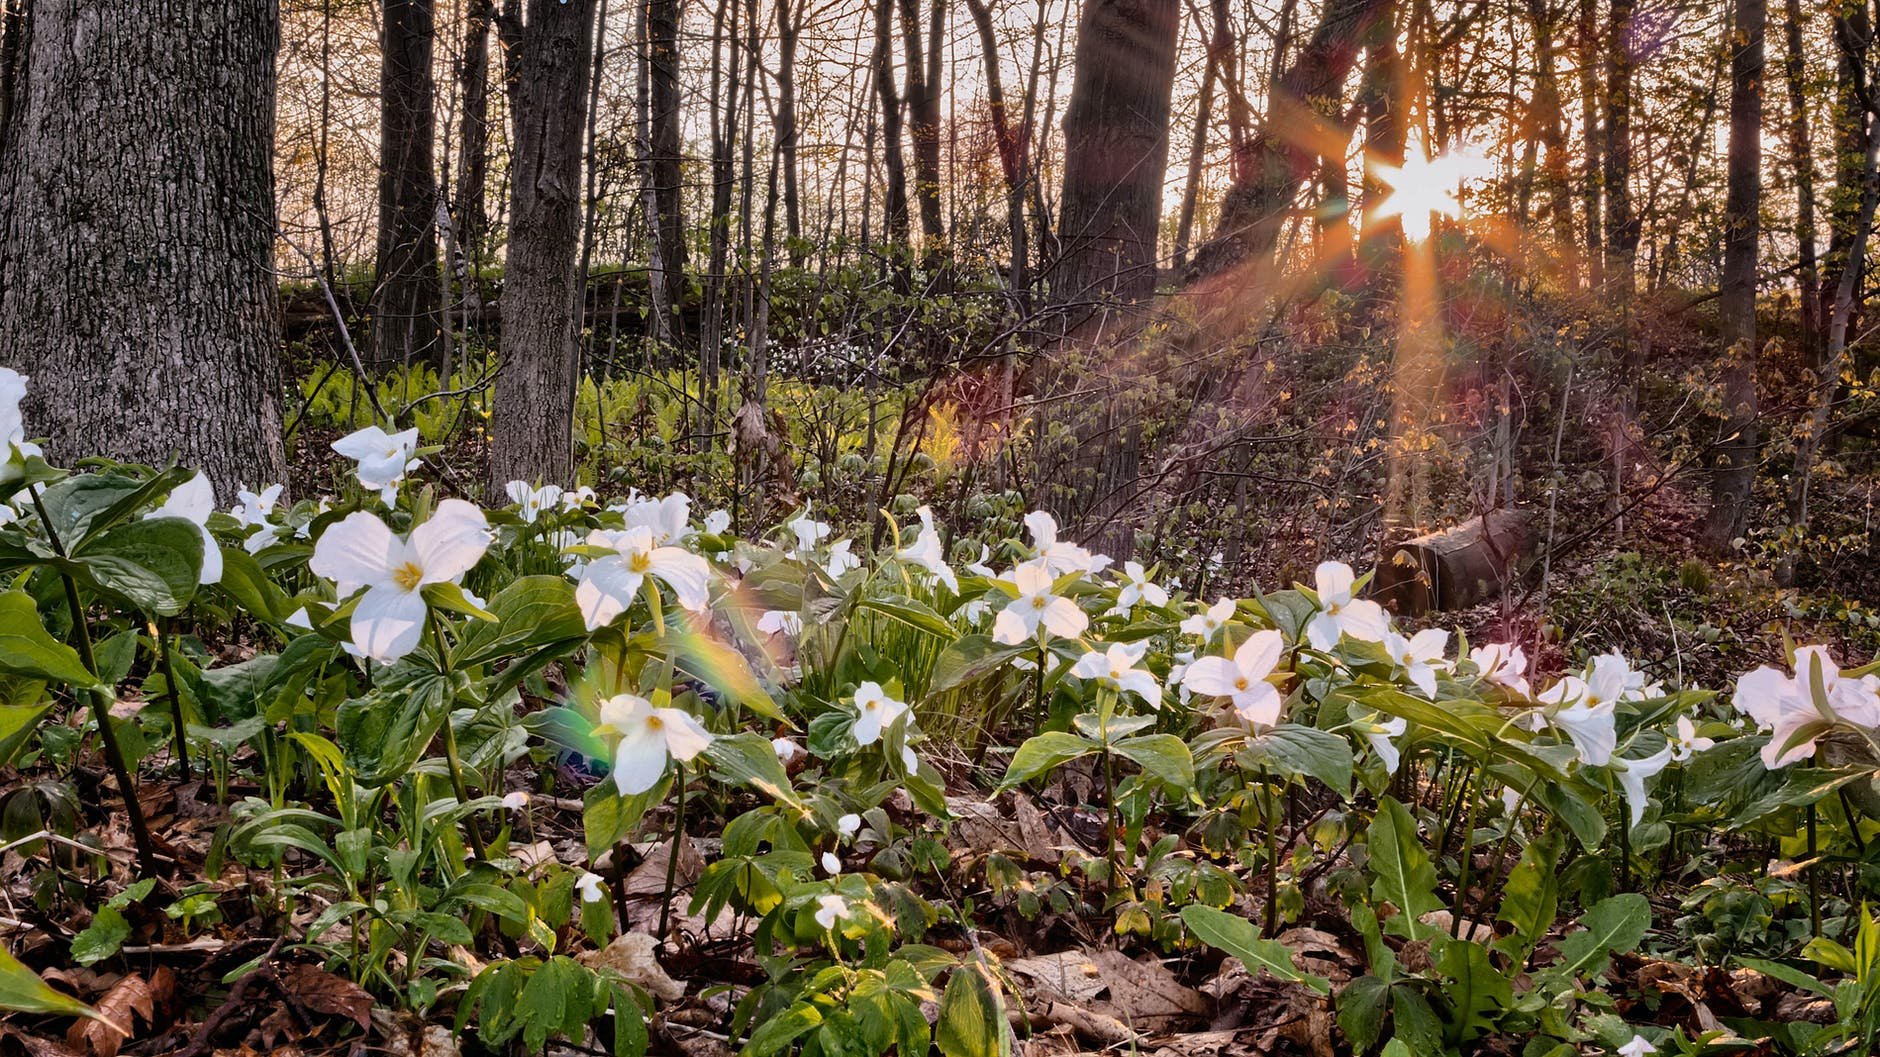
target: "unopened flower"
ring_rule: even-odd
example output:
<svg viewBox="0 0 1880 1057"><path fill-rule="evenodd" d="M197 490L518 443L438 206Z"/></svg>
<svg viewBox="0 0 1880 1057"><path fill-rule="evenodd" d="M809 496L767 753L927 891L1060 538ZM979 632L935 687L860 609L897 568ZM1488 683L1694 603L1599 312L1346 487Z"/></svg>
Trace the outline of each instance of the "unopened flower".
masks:
<svg viewBox="0 0 1880 1057"><path fill-rule="evenodd" d="M922 525L913 543L896 551L896 558L924 569L956 594L960 591L956 575L946 562L944 549L929 506L923 504L917 511Z"/></svg>
<svg viewBox="0 0 1880 1057"><path fill-rule="evenodd" d="M1672 747L1668 745L1648 757L1632 760L1616 757L1609 761L1621 784L1630 812L1630 825L1636 827L1642 819L1647 805L1645 781L1663 771L1672 758Z"/></svg>
<svg viewBox="0 0 1880 1057"><path fill-rule="evenodd" d="M591 903L602 902L606 897L606 892L604 879L596 873L584 871L576 881L576 888L580 893L584 902Z"/></svg>
<svg viewBox="0 0 1880 1057"><path fill-rule="evenodd" d="M787 766L799 757L805 754L805 750L796 742L792 739L779 736L771 740L771 745L780 762Z"/></svg>

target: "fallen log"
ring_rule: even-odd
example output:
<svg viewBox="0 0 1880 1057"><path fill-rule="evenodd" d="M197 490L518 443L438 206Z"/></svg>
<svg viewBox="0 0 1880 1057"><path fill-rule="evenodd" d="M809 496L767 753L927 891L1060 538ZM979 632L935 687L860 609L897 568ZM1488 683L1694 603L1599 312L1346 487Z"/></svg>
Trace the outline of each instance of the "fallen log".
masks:
<svg viewBox="0 0 1880 1057"><path fill-rule="evenodd" d="M1510 509L1498 509L1450 528L1397 543L1387 549L1370 586L1374 598L1402 615L1411 616L1437 610L1465 609L1499 593L1515 581L1529 552L1530 539L1525 515Z"/></svg>

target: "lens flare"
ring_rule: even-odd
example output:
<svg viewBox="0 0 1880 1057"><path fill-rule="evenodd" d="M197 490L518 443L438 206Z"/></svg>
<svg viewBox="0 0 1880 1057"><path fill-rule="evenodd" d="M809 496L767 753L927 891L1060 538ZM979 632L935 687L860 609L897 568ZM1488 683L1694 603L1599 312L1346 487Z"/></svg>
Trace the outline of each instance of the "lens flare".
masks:
<svg viewBox="0 0 1880 1057"><path fill-rule="evenodd" d="M1466 150L1449 151L1431 160L1419 146L1412 146L1402 167L1371 161L1369 165L1372 175L1390 190L1373 214L1376 219L1400 217L1404 236L1411 241L1419 242L1429 238L1434 215L1460 218L1464 211L1459 195L1464 182L1490 175L1492 164L1479 154Z"/></svg>

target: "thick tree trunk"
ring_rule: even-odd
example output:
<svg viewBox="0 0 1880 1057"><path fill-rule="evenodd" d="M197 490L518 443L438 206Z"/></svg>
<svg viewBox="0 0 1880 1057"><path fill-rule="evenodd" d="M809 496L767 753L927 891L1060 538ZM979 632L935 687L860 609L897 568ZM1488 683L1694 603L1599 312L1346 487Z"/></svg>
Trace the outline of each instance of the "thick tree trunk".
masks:
<svg viewBox="0 0 1880 1057"><path fill-rule="evenodd" d="M64 463L95 453L154 463L175 456L206 471L226 499L238 486L284 481L286 470L278 402L280 319L272 261L274 229L272 142L279 20L273 0L126 0L106 10L80 0L35 0L22 43L7 138L0 150L0 357L33 377L26 432L48 437L48 455Z"/></svg>
<svg viewBox="0 0 1880 1057"><path fill-rule="evenodd" d="M777 88L776 142L783 186L783 202L785 210L785 232L792 264L800 264L803 256L801 211L798 187L798 127L795 79L796 56L803 26L802 22L807 4L803 2L793 6L790 0L777 0L776 9L778 60L775 81Z"/></svg>
<svg viewBox="0 0 1880 1057"><path fill-rule="evenodd" d="M984 0L965 0L980 39L989 112L1004 179L1009 247L1009 283L1015 302L1023 313L1029 285L1029 254L1024 199L1027 176L1023 145L1009 110L1000 70L1000 54L989 9Z"/></svg>
<svg viewBox="0 0 1880 1057"><path fill-rule="evenodd" d="M1852 250L1859 234L1857 221L1868 176L1864 161L1876 132L1868 104L1874 28L1867 6L1859 0L1848 0L1830 6L1837 64L1834 128L1835 185L1828 204L1829 245L1822 264L1821 317L1825 320L1832 314L1833 306L1825 303L1841 288L1843 275L1852 272L1852 288L1858 293L1864 287L1865 255ZM1860 299L1857 295L1853 311L1858 318ZM1850 325L1857 334L1859 328L1851 321Z"/></svg>
<svg viewBox="0 0 1880 1057"><path fill-rule="evenodd" d="M1553 225L1555 247L1553 255L1560 259L1559 272L1561 284L1569 291L1576 289L1579 281L1578 251L1568 170L1567 146L1560 91L1556 67L1555 16L1547 0L1527 0L1526 7L1535 32L1536 70L1533 110L1537 136L1545 148L1545 158L1541 172Z"/></svg>
<svg viewBox="0 0 1880 1057"><path fill-rule="evenodd" d="M435 214L438 194L433 157L435 129L432 59L435 23L434 0L382 0L378 201L379 217L370 360L383 367L439 358L441 323Z"/></svg>
<svg viewBox="0 0 1880 1057"><path fill-rule="evenodd" d="M569 483L572 472L572 418L577 360L574 328L581 212L581 157L597 0L513 0L501 23L507 50L506 76L512 120L513 168L500 352L491 423L490 482L495 489L514 479Z"/></svg>
<svg viewBox="0 0 1880 1057"><path fill-rule="evenodd" d="M1169 142L1169 119L1179 17L1179 0L1086 0L1077 40L1074 79L1065 120L1065 155L1059 237L1062 248L1052 283L1055 300L1064 304L1111 299L1122 302L1143 301L1154 294L1157 276L1157 240ZM1073 326L1084 314L1081 309L1066 318Z"/></svg>
<svg viewBox="0 0 1880 1057"><path fill-rule="evenodd" d="M1720 451L1722 462L1714 474L1705 540L1720 552L1746 531L1753 498L1758 446L1756 279L1758 254L1765 50L1766 0L1735 0L1725 223L1725 250L1719 309L1725 364L1722 380L1726 412Z"/></svg>
<svg viewBox="0 0 1880 1057"><path fill-rule="evenodd" d="M1371 24L1390 9L1389 0L1328 0L1311 38L1271 89L1269 110L1258 132L1236 156L1234 185L1222 199L1220 220L1212 239L1197 252L1190 273L1198 278L1213 275L1244 261L1261 267L1269 262L1302 183L1319 170L1322 152L1315 129L1343 110L1344 87Z"/></svg>

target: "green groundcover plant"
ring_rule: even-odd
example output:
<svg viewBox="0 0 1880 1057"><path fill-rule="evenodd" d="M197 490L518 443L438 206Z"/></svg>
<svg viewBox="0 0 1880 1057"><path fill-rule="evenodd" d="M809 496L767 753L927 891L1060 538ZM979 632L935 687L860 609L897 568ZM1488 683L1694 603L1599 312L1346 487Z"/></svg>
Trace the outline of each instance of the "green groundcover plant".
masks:
<svg viewBox="0 0 1880 1057"><path fill-rule="evenodd" d="M25 380L0 369L0 761L70 761L93 742L111 769L146 878L161 864L136 796L140 763L201 769L226 796L234 760L252 760L258 790L235 799L213 854L272 874L266 900L309 910L290 942L386 1001L448 1016L487 1046L570 1040L618 1054L643 1053L670 994L614 960L575 957L640 935L671 942L670 897L649 927L622 911L622 857L639 842L684 833L688 818L719 821L686 913L746 922L760 977L723 991L722 1037L746 1055L1009 1054L1023 1028L1011 976L985 939L994 912L1067 913L1098 922L1113 941L1205 961L1232 956L1250 972L1325 998L1350 1053L1470 1053L1490 1038L1519 1038L1522 1053L1870 1053L1880 1037L1880 922L1865 905L1880 734L1880 678L1798 645L1787 668L1757 667L1724 693L1656 684L1615 653L1537 688L1521 647L1399 628L1345 564L1320 564L1313 582L1243 598L1188 599L1163 569L1113 561L1063 538L1047 512L1027 515L1025 538L950 537L927 507L868 543L804 511L765 532L735 536L725 511L696 512L685 494L613 496L514 482L499 509L441 496L413 476L428 454L414 430L359 429L333 444L355 483L340 496L286 500L277 484L219 508L213 483L188 468L46 463L17 411ZM1687 901L1698 954L1730 959L1834 1004L1829 1025L1728 1022L1700 1033L1627 1019L1606 981L1613 960L1676 942L1651 897L1682 861L1708 862L1717 883ZM986 798L1039 789L1072 772L1095 782L1100 838L1050 875L986 853L977 889L960 892L941 833L969 789ZM506 787L518 762L575 761L597 776L583 798L584 867L521 855L532 792ZM1339 904L1364 967L1336 986L1278 939L1312 899ZM131 906L157 897L146 879L97 904L69 956L88 966L117 954ZM37 1014L98 1016L9 956L0 959L0 1007ZM1788 933L1745 861L1773 849L1808 866ZM236 629L256 650L236 661L183 645L185 629ZM11 795L39 833L60 828L55 784ZM164 909L188 930L214 922L216 900L186 890ZM48 854L47 899L62 898L60 860ZM1735 922L1727 939L1725 905L1765 908ZM664 852L668 898L679 855Z"/></svg>

